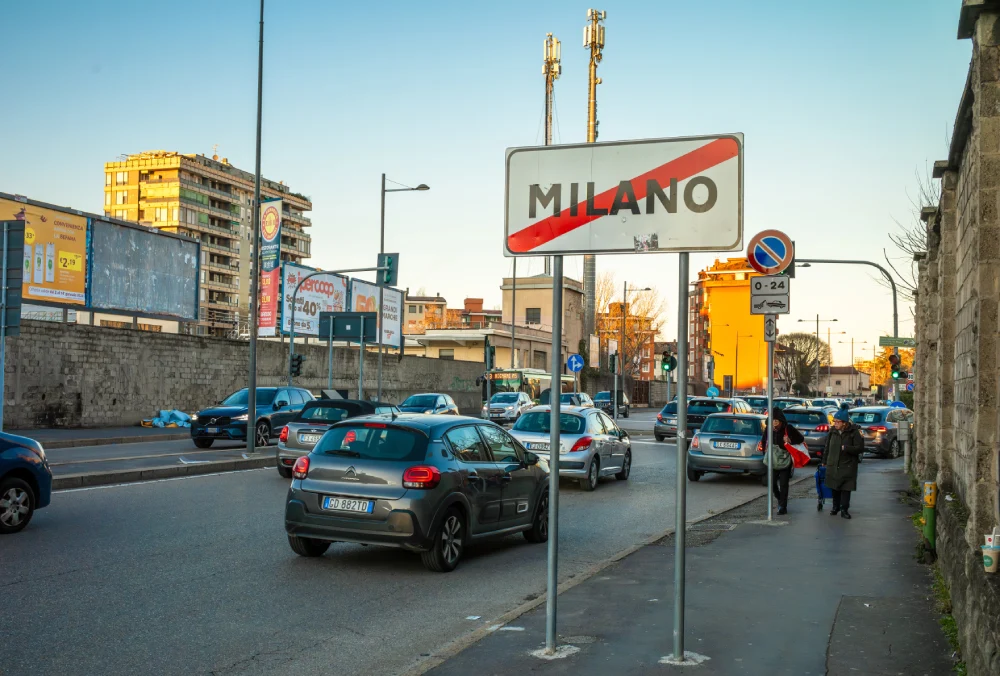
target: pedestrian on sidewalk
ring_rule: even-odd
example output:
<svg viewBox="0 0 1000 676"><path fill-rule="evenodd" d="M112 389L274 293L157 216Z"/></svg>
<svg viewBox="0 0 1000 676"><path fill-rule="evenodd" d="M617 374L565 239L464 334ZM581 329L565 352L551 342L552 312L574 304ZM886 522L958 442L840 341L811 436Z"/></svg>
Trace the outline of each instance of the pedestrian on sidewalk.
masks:
<svg viewBox="0 0 1000 676"><path fill-rule="evenodd" d="M825 484L832 492L833 507L830 514L835 515L839 512L844 519L852 519L849 510L852 491L856 491L859 459L864 451L864 444L859 426L851 422L846 408L841 408L834 416L834 428L829 434L821 465L826 467Z"/></svg>
<svg viewBox="0 0 1000 676"><path fill-rule="evenodd" d="M788 422L780 408L775 407L772 412L771 428L772 445L771 469L773 476L773 492L778 501L779 506L778 515L787 514L787 505L790 479L793 465L793 459L790 452L786 448L786 444L797 445L804 443L804 436Z"/></svg>

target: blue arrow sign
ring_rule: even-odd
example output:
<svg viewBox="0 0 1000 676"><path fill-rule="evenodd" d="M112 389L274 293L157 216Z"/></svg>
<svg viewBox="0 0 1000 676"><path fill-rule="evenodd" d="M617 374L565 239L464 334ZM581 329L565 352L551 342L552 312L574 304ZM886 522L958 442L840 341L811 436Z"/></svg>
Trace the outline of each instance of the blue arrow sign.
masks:
<svg viewBox="0 0 1000 676"><path fill-rule="evenodd" d="M717 397L720 393L719 389L713 386L708 388L705 394L710 397Z"/></svg>
<svg viewBox="0 0 1000 676"><path fill-rule="evenodd" d="M579 372L583 369L584 365L584 361L581 355L577 354L573 354L568 358L567 362L567 366L570 371L574 373Z"/></svg>

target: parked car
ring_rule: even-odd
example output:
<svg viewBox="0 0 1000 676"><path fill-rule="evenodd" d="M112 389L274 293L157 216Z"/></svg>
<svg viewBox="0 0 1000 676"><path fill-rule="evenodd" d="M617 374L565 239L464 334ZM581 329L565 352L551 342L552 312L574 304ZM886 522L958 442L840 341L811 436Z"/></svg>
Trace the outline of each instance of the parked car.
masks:
<svg viewBox="0 0 1000 676"><path fill-rule="evenodd" d="M507 424L515 422L521 414L535 405L528 394L523 392L501 392L493 395L487 405L483 409L483 417L499 424Z"/></svg>
<svg viewBox="0 0 1000 676"><path fill-rule="evenodd" d="M767 414L767 396L749 395L742 397L755 413L762 414Z"/></svg>
<svg viewBox="0 0 1000 676"><path fill-rule="evenodd" d="M49 506L51 498L52 474L47 462L43 446L39 442L26 437L0 432L0 534L12 534L20 531L26 527L33 517L35 510Z"/></svg>
<svg viewBox="0 0 1000 676"><path fill-rule="evenodd" d="M446 572L455 569L467 544L486 538L520 532L532 543L546 542L548 535L548 466L497 425L467 416L405 415L393 420L375 417L362 417L338 423L325 434L312 452L296 461L286 502L285 525L291 549L303 557L321 556L334 541L393 546L420 553L425 566L431 571Z"/></svg>
<svg viewBox="0 0 1000 676"><path fill-rule="evenodd" d="M613 417L612 393L608 391L597 392L593 399L594 406L602 410ZM628 397L622 391L618 391L618 413L619 417L628 418L630 413L630 402Z"/></svg>
<svg viewBox="0 0 1000 676"><path fill-rule="evenodd" d="M809 408L813 406L813 404L811 399L797 397L789 397L775 397L773 400L773 406L783 410L786 408L794 406Z"/></svg>
<svg viewBox="0 0 1000 676"><path fill-rule="evenodd" d="M767 427L766 418L758 414L748 413L719 413L708 415L700 428L692 437L687 456L687 476L690 481L698 481L706 473L740 474L759 477L763 484L767 485L768 473L764 461Z"/></svg>
<svg viewBox="0 0 1000 676"><path fill-rule="evenodd" d="M821 459L830 433L832 414L838 410L827 407L815 407L810 408L794 407L787 408L782 411L788 423L794 427L803 434L805 443L812 459Z"/></svg>
<svg viewBox="0 0 1000 676"><path fill-rule="evenodd" d="M329 428L340 421L365 415L384 415L395 416L401 413L395 405L361 400L341 400L321 399L307 403L296 417L284 426L280 432L276 451L277 471L283 478L291 478L293 464L298 458L308 454Z"/></svg>
<svg viewBox="0 0 1000 676"><path fill-rule="evenodd" d="M629 434L617 425L604 411L591 407L576 407L560 406L560 443L559 476L578 479L582 488L587 491L595 490L602 476L613 476L621 480L628 480L632 458ZM511 434L529 450L547 459L551 452L550 436L551 432L551 407L536 407L524 414L511 430Z"/></svg>
<svg viewBox="0 0 1000 676"><path fill-rule="evenodd" d="M199 448L209 448L217 440L231 441L236 440L243 441L247 440L248 414L248 388L243 388L224 399L218 405L204 409L191 417L190 433L194 443ZM265 447L276 434L300 412L306 403L314 400L313 395L307 390L299 388L256 387L256 410L254 418L255 446Z"/></svg>
<svg viewBox="0 0 1000 676"><path fill-rule="evenodd" d="M560 406L574 406L586 408L594 408L594 402L587 393L579 392L577 393L564 393L560 395Z"/></svg>
<svg viewBox="0 0 1000 676"><path fill-rule="evenodd" d="M689 438L699 429L708 415L727 412L736 413L753 413L750 405L741 398L727 398L689 397L687 404L687 425ZM677 402L670 402L658 413L654 428L654 438L658 441L664 441L665 437L677 437Z"/></svg>
<svg viewBox="0 0 1000 676"><path fill-rule="evenodd" d="M812 407L831 407L838 409L846 400L839 398L823 398L819 399L812 399Z"/></svg>
<svg viewBox="0 0 1000 676"><path fill-rule="evenodd" d="M430 393L411 395L398 406L402 412L441 415L460 415L459 409L453 399L448 394Z"/></svg>
<svg viewBox="0 0 1000 676"><path fill-rule="evenodd" d="M850 420L860 427L864 441L865 451L879 456L891 458L899 458L902 452L898 436L899 423L903 421L912 423L914 414L912 410L888 406L858 407L849 411Z"/></svg>

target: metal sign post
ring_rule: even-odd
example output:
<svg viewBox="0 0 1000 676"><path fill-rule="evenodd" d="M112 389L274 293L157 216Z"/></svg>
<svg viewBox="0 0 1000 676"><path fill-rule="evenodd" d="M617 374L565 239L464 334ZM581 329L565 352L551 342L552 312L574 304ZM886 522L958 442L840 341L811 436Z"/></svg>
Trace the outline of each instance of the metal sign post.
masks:
<svg viewBox="0 0 1000 676"><path fill-rule="evenodd" d="M767 391L767 439L766 454L768 473L767 506L767 521L773 520L773 483L774 477L772 467L773 457L772 444L773 440L772 423L773 395L774 353L774 344L777 333L775 316L769 315L765 317L765 339L768 349L767 366L768 370Z"/></svg>
<svg viewBox="0 0 1000 676"><path fill-rule="evenodd" d="M553 304L551 377L550 392L550 409L549 494L549 525L547 571L546 640L546 654L555 654L557 638L556 626L558 581L558 532L559 498L560 428L560 401L555 388L555 383L560 382L561 364L563 256L553 256L552 292Z"/></svg>
<svg viewBox="0 0 1000 676"><path fill-rule="evenodd" d="M331 320L328 341L328 389L332 389L332 376L333 336L334 322Z"/></svg>
<svg viewBox="0 0 1000 676"><path fill-rule="evenodd" d="M678 362L676 486L675 554L674 587L674 626L673 630L674 660L684 662L685 583L686 563L686 522L687 398L688 372L688 316L689 300L688 295L689 253L680 253L679 259L678 302L678 330L677 351L680 358Z"/></svg>
<svg viewBox="0 0 1000 676"><path fill-rule="evenodd" d="M0 279L0 432L3 428L5 396L5 359L6 337L20 335L20 318L22 299L22 293L24 249L24 221L3 221L2 281Z"/></svg>
<svg viewBox="0 0 1000 676"><path fill-rule="evenodd" d="M360 334L359 338L360 342L359 351L359 374L358 397L359 400L363 400L363 378L364 366L365 344L365 318L361 316L360 325Z"/></svg>

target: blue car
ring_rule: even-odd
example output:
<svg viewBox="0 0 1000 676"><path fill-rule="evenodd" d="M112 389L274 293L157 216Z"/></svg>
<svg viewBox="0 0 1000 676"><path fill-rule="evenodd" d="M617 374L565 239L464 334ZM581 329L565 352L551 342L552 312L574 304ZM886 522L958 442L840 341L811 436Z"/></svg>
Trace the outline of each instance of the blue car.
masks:
<svg viewBox="0 0 1000 676"><path fill-rule="evenodd" d="M192 416L190 432L195 445L199 448L209 448L215 440L232 441L246 441L248 422L248 388L243 388L229 396L217 405L203 410ZM262 387L256 389L255 446L260 447L268 445L271 439L281 431L282 427L296 417L306 403L314 400L313 395L307 390L291 387Z"/></svg>
<svg viewBox="0 0 1000 676"><path fill-rule="evenodd" d="M32 518L35 510L48 506L51 499L52 475L42 445L33 439L0 432L0 534L13 534L25 528Z"/></svg>

